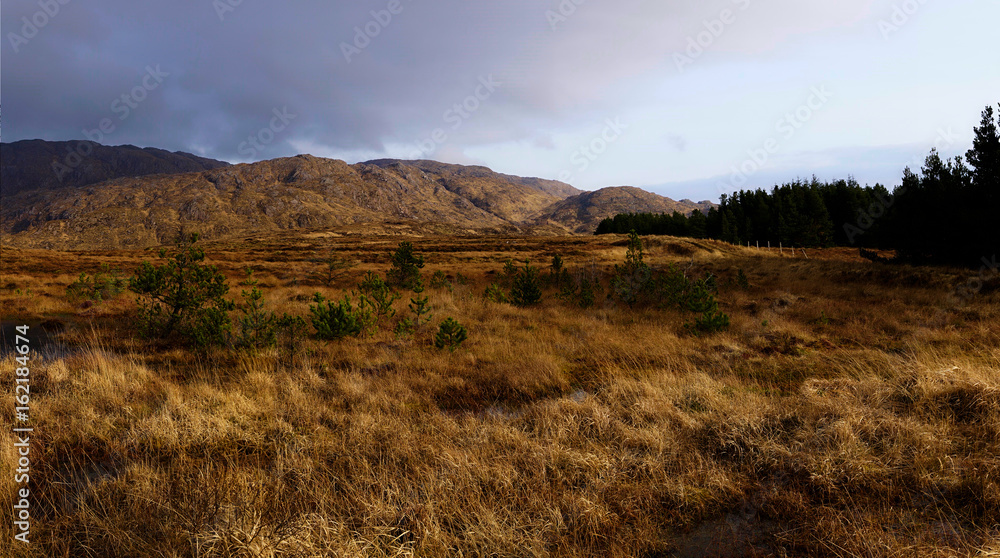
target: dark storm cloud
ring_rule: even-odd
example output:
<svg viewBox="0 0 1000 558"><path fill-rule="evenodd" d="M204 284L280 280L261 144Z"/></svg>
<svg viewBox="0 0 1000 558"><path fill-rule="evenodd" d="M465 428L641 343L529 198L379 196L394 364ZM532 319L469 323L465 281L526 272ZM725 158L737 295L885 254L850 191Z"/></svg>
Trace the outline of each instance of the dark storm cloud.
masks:
<svg viewBox="0 0 1000 558"><path fill-rule="evenodd" d="M259 0L184 0L165 3L142 3L119 1L41 0L59 8L28 42L12 47L12 34L21 34L23 21L41 10L39 2L3 3L3 92L8 106L4 141L35 137L62 139L79 137L106 118L119 118L110 106L137 86L150 65L170 74L161 88L150 92L105 140L199 150L213 156L238 159L237 146L266 124L274 108L286 108L300 117L272 146L270 155L291 152L291 139L346 150L382 150L385 142L411 143L441 124L443 112L473 93L480 78L492 75L504 85L462 133L471 143L538 137L538 127L599 101L612 81L661 54L643 42L672 28L670 21L649 25L672 10L651 1L562 3L525 0L499 2L384 0L350 3L291 1L277 5Z"/></svg>
<svg viewBox="0 0 1000 558"><path fill-rule="evenodd" d="M787 149L821 151L853 144L872 118L899 113L900 101L924 90L919 106L933 106L933 77L910 85L896 76L919 76L912 51L929 35L953 37L935 28L952 29L946 4L930 3L889 41L879 33L878 22L893 13L894 0L845 0L825 3L784 0L370 0L343 2L312 0L175 0L168 2L128 2L121 0L16 0L2 3L3 140L81 138L106 120L114 126L102 142L183 150L231 161L264 159L305 152L354 160L384 156L407 157L421 144L432 148L429 157L454 162L484 162L506 172L555 178L570 162L575 151L592 140L608 118L624 118L630 133L573 181L584 188L615 184L661 184L673 178L710 177L725 173L767 134L771 116L798 102L795 95L819 83L836 82L845 102L832 105ZM925 54L958 63L969 59L959 53L989 51L960 43L977 34L965 33ZM907 116L888 121L879 129L901 131L878 140L888 146L927 132ZM691 63L678 68L677 54L689 56ZM956 90L983 87L953 82ZM483 81L499 84L484 95ZM150 73L163 77L151 88ZM952 123L950 116L927 126Z"/></svg>
<svg viewBox="0 0 1000 558"><path fill-rule="evenodd" d="M129 142L181 149L197 148L213 156L239 159L238 145L268 122L274 109L286 107L299 118L274 147L275 153L291 149L277 144L295 138L343 149L381 149L384 140L412 141L428 127L437 126L443 109L468 95L479 77L502 71L503 60L520 38L547 32L543 12L533 2L509 2L498 8L492 3L401 1L390 15L388 0L355 3L287 2L280 5L245 0L237 6L204 0L158 3L70 1L26 42L11 48L11 33L20 34L23 21L41 9L35 2L4 3L3 95L7 106L4 141L36 137L59 139L82 137L82 130L96 128L103 118L112 118L117 126L107 143ZM121 99L140 85L149 65L168 74L162 86L141 99ZM111 108L117 100L132 107L126 119ZM366 46L347 60L342 44ZM377 30L377 36L356 41L357 29Z"/></svg>

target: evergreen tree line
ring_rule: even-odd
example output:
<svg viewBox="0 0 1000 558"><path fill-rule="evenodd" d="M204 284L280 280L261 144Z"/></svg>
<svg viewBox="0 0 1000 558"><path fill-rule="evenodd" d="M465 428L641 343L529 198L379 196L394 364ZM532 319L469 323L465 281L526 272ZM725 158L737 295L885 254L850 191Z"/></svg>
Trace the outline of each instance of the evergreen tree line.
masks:
<svg viewBox="0 0 1000 558"><path fill-rule="evenodd" d="M600 223L595 234L625 234L635 230L638 234L717 239L736 244L756 243L802 247L850 246L896 250L898 260L916 263L947 263L973 265L994 255L1000 242L1000 154L1000 113L995 118L993 107L985 107L980 125L976 127L973 145L964 158L942 159L936 149L932 149L918 175L908 168L904 170L902 183L891 192L879 183L872 187L859 185L853 178L831 182L799 180L774 187L769 193L762 189L742 191L721 197L720 204L706 214L696 209L689 217L677 212L670 214L633 213L619 214Z"/></svg>

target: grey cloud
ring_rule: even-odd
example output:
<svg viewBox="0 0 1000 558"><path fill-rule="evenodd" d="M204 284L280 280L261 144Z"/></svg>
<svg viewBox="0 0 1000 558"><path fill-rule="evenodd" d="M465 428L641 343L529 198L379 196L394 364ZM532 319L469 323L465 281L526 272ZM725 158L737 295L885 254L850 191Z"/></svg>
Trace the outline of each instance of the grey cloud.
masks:
<svg viewBox="0 0 1000 558"><path fill-rule="evenodd" d="M293 142L327 146L332 150L383 152L389 143L411 144L441 125L444 111L473 92L480 76L495 74L505 85L457 130L449 130L449 152L459 158L462 146L537 138L562 124L592 113L602 118L616 102L622 82L664 65L687 37L732 0L701 2L667 2L648 0L588 0L553 31L545 15L560 2L517 0L502 2L447 0L434 2L401 0L402 9L348 64L341 48L390 4L388 0L349 3L290 1L279 4L245 0L220 19L208 0L143 3L108 0L97 3L71 2L19 52L3 48L4 89L7 105L4 141L28 138L73 139L112 115L110 104L135 86L148 65L161 65L171 76L123 121L106 141L187 150L228 160L241 159L237 146L266 123L273 108L286 106L301 117L263 153L267 157L293 154ZM857 16L869 0L851 0L811 10L796 8L798 1L755 2L746 12L754 23L732 31L742 44L817 29ZM38 6L31 2L3 3L3 35L5 40Z"/></svg>

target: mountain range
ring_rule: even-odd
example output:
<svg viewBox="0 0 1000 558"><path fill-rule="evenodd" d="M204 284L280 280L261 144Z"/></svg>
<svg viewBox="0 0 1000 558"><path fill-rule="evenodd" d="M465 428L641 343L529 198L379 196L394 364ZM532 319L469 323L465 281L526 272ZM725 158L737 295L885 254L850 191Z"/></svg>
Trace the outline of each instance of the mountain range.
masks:
<svg viewBox="0 0 1000 558"><path fill-rule="evenodd" d="M0 233L11 246L66 249L144 248L168 243L181 231L200 232L205 239L292 229L388 234L404 225L409 230L454 234L591 234L602 219L620 212L708 211L711 202L677 201L632 187L612 187L586 193L562 182L497 173L485 167L447 164L438 162L383 159L354 164L306 155L235 165L189 154L129 146L110 147L86 142L51 142L35 140L0 144L0 164L2 171ZM66 161L73 151L90 155Z"/></svg>

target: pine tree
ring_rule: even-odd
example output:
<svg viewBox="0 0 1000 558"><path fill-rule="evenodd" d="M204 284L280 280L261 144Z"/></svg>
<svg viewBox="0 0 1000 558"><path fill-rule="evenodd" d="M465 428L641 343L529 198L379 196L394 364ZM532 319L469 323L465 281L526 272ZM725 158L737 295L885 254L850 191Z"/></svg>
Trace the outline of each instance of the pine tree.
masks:
<svg viewBox="0 0 1000 558"><path fill-rule="evenodd" d="M523 307L534 305L541 300L542 295L539 277L537 268L530 265L530 261L526 261L524 268L520 270L514 278L509 298L513 304Z"/></svg>
<svg viewBox="0 0 1000 558"><path fill-rule="evenodd" d="M420 269L424 268L424 260L422 256L415 254L412 243L408 242L401 242L396 251L391 257L391 268L387 275L389 284L395 287L406 289L412 289L421 279L421 274Z"/></svg>
<svg viewBox="0 0 1000 558"><path fill-rule="evenodd" d="M993 108L988 106L984 109L980 126L975 128L973 147L966 155L969 165L973 166L972 177L972 186L963 204L972 213L965 221L968 225L966 240L970 253L966 258L974 263L981 257L989 258L1000 250L1000 220L996 217L1000 209L1000 134L997 129L1000 125L1000 114L997 114L997 123L993 121L994 115Z"/></svg>

